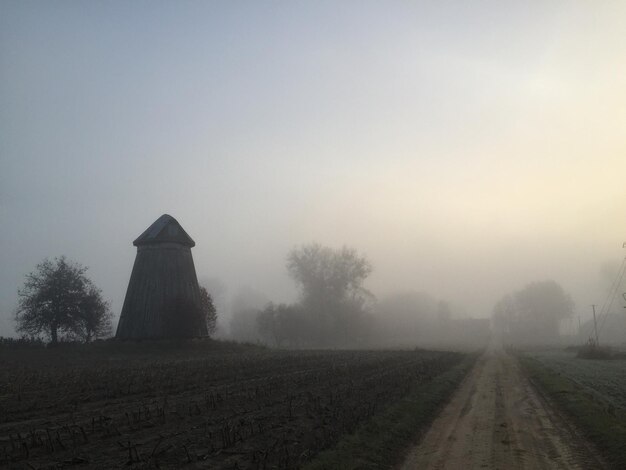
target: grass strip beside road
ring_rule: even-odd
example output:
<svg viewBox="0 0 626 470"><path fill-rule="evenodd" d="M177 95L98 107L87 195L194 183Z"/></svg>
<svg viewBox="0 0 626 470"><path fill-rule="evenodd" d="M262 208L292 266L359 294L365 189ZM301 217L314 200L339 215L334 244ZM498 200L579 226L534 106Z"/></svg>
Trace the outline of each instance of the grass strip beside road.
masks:
<svg viewBox="0 0 626 470"><path fill-rule="evenodd" d="M542 390L581 430L587 439L595 445L611 468L620 469L626 468L626 413L623 409L614 407L609 404L598 399L593 393L562 374L542 364L536 359L528 357L520 356L520 360L532 382Z"/></svg>
<svg viewBox="0 0 626 470"><path fill-rule="evenodd" d="M438 413L449 400L476 361L478 354L467 354L459 364L434 378L429 382L416 387L404 398L387 408L359 427L354 433L344 437L334 447L319 454L303 469L308 470L337 469L349 470L354 469L370 469L391 468L402 460L406 451L413 446L428 428Z"/></svg>

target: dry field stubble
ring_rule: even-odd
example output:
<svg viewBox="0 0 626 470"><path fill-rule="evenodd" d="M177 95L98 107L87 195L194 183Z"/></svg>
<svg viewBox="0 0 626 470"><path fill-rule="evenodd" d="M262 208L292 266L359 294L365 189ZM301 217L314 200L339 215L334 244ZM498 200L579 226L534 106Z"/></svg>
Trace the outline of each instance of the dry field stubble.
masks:
<svg viewBox="0 0 626 470"><path fill-rule="evenodd" d="M417 384L427 382L460 362L463 356L455 353L419 351L272 351L254 347L226 346L211 342L172 343L158 342L138 344L110 343L72 348L3 351L0 361L0 464L15 468L168 468L186 466L190 468L292 468L300 466L374 415L402 397Z"/></svg>

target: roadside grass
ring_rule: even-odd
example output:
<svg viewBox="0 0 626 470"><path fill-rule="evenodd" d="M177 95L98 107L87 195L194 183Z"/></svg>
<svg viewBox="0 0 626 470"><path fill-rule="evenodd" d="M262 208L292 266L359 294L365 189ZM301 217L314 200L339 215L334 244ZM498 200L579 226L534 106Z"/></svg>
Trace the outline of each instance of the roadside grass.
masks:
<svg viewBox="0 0 626 470"><path fill-rule="evenodd" d="M458 387L476 361L478 354L468 354L459 364L425 384L415 387L407 396L384 410L362 425L353 433L344 437L332 448L320 453L302 469L307 470L340 469L345 470L390 468L399 463L404 457L405 453L425 431L441 409L449 400L452 394Z"/></svg>
<svg viewBox="0 0 626 470"><path fill-rule="evenodd" d="M533 383L539 386L541 390L549 396L578 426L585 435L599 450L611 468L620 469L626 468L626 411L601 400L590 391L563 375L542 364L536 359L523 356L518 356Z"/></svg>

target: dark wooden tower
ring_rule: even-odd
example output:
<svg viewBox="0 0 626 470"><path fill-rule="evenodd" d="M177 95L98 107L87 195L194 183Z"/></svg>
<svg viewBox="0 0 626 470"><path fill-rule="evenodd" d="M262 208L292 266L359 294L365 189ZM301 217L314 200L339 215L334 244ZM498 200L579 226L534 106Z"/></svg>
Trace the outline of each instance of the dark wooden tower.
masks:
<svg viewBox="0 0 626 470"><path fill-rule="evenodd" d="M192 257L191 248L196 244L176 220L165 213L132 243L138 248L115 338L124 339L157 338L207 336L206 322L202 315L199 286Z"/></svg>

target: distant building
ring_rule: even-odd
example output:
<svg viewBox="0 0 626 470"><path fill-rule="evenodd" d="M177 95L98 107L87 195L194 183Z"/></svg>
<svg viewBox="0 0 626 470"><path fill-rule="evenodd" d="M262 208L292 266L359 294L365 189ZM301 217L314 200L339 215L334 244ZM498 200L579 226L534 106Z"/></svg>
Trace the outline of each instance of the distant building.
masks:
<svg viewBox="0 0 626 470"><path fill-rule="evenodd" d="M182 337L207 336L206 322L202 314L199 287L192 257L191 248L196 244L176 220L165 213L132 243L138 248L115 338L128 339Z"/></svg>

